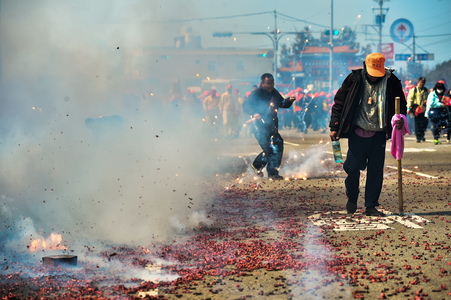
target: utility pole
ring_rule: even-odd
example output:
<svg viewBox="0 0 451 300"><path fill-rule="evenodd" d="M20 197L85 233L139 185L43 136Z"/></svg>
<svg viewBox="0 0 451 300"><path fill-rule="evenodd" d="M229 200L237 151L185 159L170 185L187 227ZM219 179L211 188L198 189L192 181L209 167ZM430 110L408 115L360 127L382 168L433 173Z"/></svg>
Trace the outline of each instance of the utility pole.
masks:
<svg viewBox="0 0 451 300"><path fill-rule="evenodd" d="M387 8L383 8L383 6L384 2L388 2L391 0L372 0L378 3L379 7L380 8L372 8L374 13L375 9L376 11L377 9L378 13L376 16L376 24L365 24L365 37L366 39L367 29L368 27L372 27L378 34L378 43L377 52L381 53L382 35L382 24L385 23L385 16L389 9ZM373 39L368 39L371 40Z"/></svg>
<svg viewBox="0 0 451 300"><path fill-rule="evenodd" d="M2 52L1 50L2 46L1 48L2 38L0 34L0 86L1 86L3 78L2 67ZM1 15L2 1L0 0L0 32L2 31L1 28Z"/></svg>
<svg viewBox="0 0 451 300"><path fill-rule="evenodd" d="M383 14L383 11L387 11L388 13L388 7L387 9L383 9L383 5L384 1L388 1L387 2L390 0L373 0L379 3L379 20L377 25L379 25L379 37L378 50L379 54L381 52L382 36L382 25L385 21L385 14Z"/></svg>
<svg viewBox="0 0 451 300"><path fill-rule="evenodd" d="M333 87L333 79L332 74L333 76L333 0L331 0L331 16L330 35L330 50L329 69L330 85L329 92L332 93Z"/></svg>
<svg viewBox="0 0 451 300"><path fill-rule="evenodd" d="M297 73L296 66L296 52L293 51L293 48L291 48L291 52L293 53L293 75L292 80L293 84L292 85L292 89L295 90L296 88L296 71Z"/></svg>
<svg viewBox="0 0 451 300"><path fill-rule="evenodd" d="M379 38L378 49L378 53L382 52L381 51L382 35L382 11L383 1L381 0L379 0Z"/></svg>
<svg viewBox="0 0 451 300"><path fill-rule="evenodd" d="M274 20L275 24L274 31L274 64L274 82L276 85L277 77L277 53L278 49L277 28L277 13L275 9L274 12Z"/></svg>

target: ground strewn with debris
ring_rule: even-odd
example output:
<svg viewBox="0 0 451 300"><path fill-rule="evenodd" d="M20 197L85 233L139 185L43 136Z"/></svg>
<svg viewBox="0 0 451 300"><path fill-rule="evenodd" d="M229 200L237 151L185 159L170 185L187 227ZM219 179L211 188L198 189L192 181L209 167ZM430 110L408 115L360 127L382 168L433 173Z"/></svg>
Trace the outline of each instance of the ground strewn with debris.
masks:
<svg viewBox="0 0 451 300"><path fill-rule="evenodd" d="M347 299L351 298L382 299L444 299L451 296L449 231L450 213L449 189L444 183L446 177L422 178L408 172L404 177L405 184L406 212L415 212L423 221L407 214L403 217L404 223L393 221L396 215L380 218L364 216L362 206L353 217L344 212L345 198L343 184L344 176L330 175L315 179L283 181L239 181L232 175L216 179L216 183L208 187L213 200L208 207L208 213L213 222L213 226L203 226L182 236L173 242L145 247L111 247L110 251L91 253L106 262L122 262L126 265L144 269L153 263L148 254L166 261L157 272L178 275L178 279L167 281L144 281L138 278L126 278L104 271L102 266L80 261L79 268L65 272L31 277L17 273L1 276L1 299L35 299L105 298L122 299L143 297L165 299L250 299L254 298L293 299ZM382 203L385 210L395 213L398 207L396 172L387 167ZM355 229L363 224L375 228L366 230L338 230L344 223ZM24 270L40 273L41 265L24 266ZM2 270L11 266L21 268L19 263L3 261ZM315 223L312 216L326 221L321 226ZM425 194L438 199L428 202L424 201ZM422 172L434 173L433 169L423 168ZM408 224L417 224L417 229ZM381 224L386 229L378 229ZM423 214L418 213L420 207Z"/></svg>

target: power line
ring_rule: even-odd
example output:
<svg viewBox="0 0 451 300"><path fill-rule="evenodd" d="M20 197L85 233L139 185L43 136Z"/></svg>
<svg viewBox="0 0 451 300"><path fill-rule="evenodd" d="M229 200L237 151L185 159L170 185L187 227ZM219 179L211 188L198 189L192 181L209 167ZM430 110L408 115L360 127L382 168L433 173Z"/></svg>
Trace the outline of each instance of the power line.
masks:
<svg viewBox="0 0 451 300"><path fill-rule="evenodd" d="M445 11L444 13L434 16L428 17L430 18L425 18L424 20L420 21L416 21L415 23L416 25L420 23L429 22L430 22L430 19L435 19L440 17L444 15L448 15L449 13L449 11Z"/></svg>
<svg viewBox="0 0 451 300"><path fill-rule="evenodd" d="M423 35L419 36L415 35L415 38L423 38L432 37L447 36L451 35L451 33L447 33L445 34L429 35ZM379 34L373 33L367 33L368 34L366 35L375 36ZM381 35L384 37L391 37L391 35ZM357 32L355 33L364 34L364 32L363 32Z"/></svg>
<svg viewBox="0 0 451 300"><path fill-rule="evenodd" d="M418 36L416 35L415 34L415 38L432 37L441 36L447 36L451 35L451 33L449 33L445 34L431 35Z"/></svg>
<svg viewBox="0 0 451 300"><path fill-rule="evenodd" d="M200 21L211 20L224 19L228 19L242 17L254 16L258 15L267 14L271 14L274 12L270 11L265 11L267 12L264 12L248 14L235 15L218 17L201 18L189 19L176 20L160 21L162 23L178 23L183 22Z"/></svg>
<svg viewBox="0 0 451 300"><path fill-rule="evenodd" d="M293 21L303 22L306 23L318 26L327 28L328 26L320 24L315 23L300 19L284 14L278 12L277 14L283 16L283 17L291 19Z"/></svg>
<svg viewBox="0 0 451 300"><path fill-rule="evenodd" d="M426 47L442 43L445 43L449 41L447 41L441 40L443 41L439 41L432 43L429 44L424 46L425 47Z"/></svg>
<svg viewBox="0 0 451 300"><path fill-rule="evenodd" d="M451 23L451 21L449 21L447 22L436 26L429 28L418 31L420 32L428 30L438 28L436 27L440 27L447 24Z"/></svg>

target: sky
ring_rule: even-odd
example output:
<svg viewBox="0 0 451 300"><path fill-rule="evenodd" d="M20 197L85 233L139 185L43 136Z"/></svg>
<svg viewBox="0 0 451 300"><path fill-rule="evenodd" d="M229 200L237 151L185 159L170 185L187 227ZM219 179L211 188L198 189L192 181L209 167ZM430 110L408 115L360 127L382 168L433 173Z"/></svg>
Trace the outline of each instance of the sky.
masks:
<svg viewBox="0 0 451 300"><path fill-rule="evenodd" d="M385 1L383 7L389 9L386 15L386 21L382 29L383 33L382 43L395 43L395 53L409 53L409 49L402 44L394 42L389 33L390 25L396 20L402 18L408 19L414 26L415 35L424 36L416 39L416 53L435 53L435 59L430 66L450 59L447 49L451 44L450 36L434 37L426 37L432 35L451 33L451 22L447 16L451 9L451 1L443 0L432 0L427 2L419 0L392 0ZM276 10L280 13L304 20L308 22L293 22L287 19L279 18L277 25L280 32L300 30L307 25L311 25L311 31L320 31L322 27L306 23L309 22L324 25L330 28L330 0L320 0L316 1L280 1L276 3L272 1L243 1L246 6L242 6L242 13ZM371 41L368 39L378 39L377 33L370 27L367 28L367 35L365 40L365 25L374 24L374 17L378 10L379 6L378 2L367 0L333 0L333 20L334 28L340 28L347 25L357 31L357 40L363 46L369 43L373 43L373 49L376 50L378 41ZM250 17L238 19L234 25L244 31L265 31L264 25L272 30L274 25L274 21L271 15L251 17L256 21L247 21ZM238 7L241 1L228 1L228 5L223 5L224 9L217 11L222 11L225 15L234 13L233 7ZM270 46L269 39L263 37L258 44ZM247 36L239 36L238 39L247 39ZM405 44L411 46L412 39ZM373 13L373 8L378 8ZM221 26L226 26L224 21Z"/></svg>
<svg viewBox="0 0 451 300"><path fill-rule="evenodd" d="M416 53L434 53L436 60L427 62L428 67L432 67L436 64L451 59L448 49L451 45L451 21L448 16L451 11L451 1L447 0L393 0L384 2L383 8L388 8L386 15L386 20L383 26L382 43L394 43L396 53L412 53L405 45L394 42L390 36L389 27L396 20L402 18L409 20L413 24L415 35L422 36L416 39ZM258 0L232 1L189 1L196 12L194 15L185 15L184 19L193 18L197 15L201 18L220 16L226 16L264 12L276 10L282 14L306 21L306 22L294 21L287 18L279 17L277 21L277 26L281 33L289 31L295 31L311 25L310 31L318 32L325 28L311 23L319 24L330 28L330 22L331 0L303 1L276 1ZM272 47L270 39L264 36L258 37L247 35L235 35L236 41L231 38L211 39L211 32L218 31L247 32L265 32L272 31L274 27L274 18L272 14L261 15L221 20L192 21L184 23L192 27L195 33L202 35L203 47L222 46L253 47ZM365 39L365 25L375 23L374 19L379 7L379 2L368 0L333 0L333 20L334 28L351 27L357 31L357 41L363 46L369 43L373 44L373 50L377 50L378 34L371 28L367 27L367 34ZM281 43L290 43L286 39L294 36L287 36L281 39ZM406 63L397 63L396 68L403 67ZM412 48L412 39L405 43ZM439 34L450 34L447 36L432 37ZM318 33L314 37L320 37ZM373 13L373 8L377 9Z"/></svg>
<svg viewBox="0 0 451 300"><path fill-rule="evenodd" d="M17 44L2 43L4 65L8 61L21 60L38 67L36 60L30 61L37 55L49 56L50 64L52 50L46 46L55 45L76 51L86 46L112 48L116 46L127 47L146 47L157 46L172 47L174 37L179 35L183 26L191 27L194 35L201 35L203 48L214 47L273 48L269 37L246 34L236 34L231 38L212 38L213 32L270 32L275 28L274 16L271 12L275 10L280 14L277 20L277 27L280 33L299 30L309 25L316 38L321 30L330 27L330 16L331 0L302 1L236 0L221 1L201 0L123 0L73 1L69 0L57 1L53 0L31 1L3 1L2 6L2 27L3 37L14 34L18 35ZM416 53L434 53L436 60L424 62L430 68L451 58L447 50L451 45L451 21L447 15L451 10L451 0L393 0L384 1L383 7L388 9L383 29L382 43L394 43L395 53L407 54L412 52L404 45L393 41L389 32L390 25L399 18L407 19L413 24L416 37ZM375 13L372 8L379 8L378 2L369 0L333 0L333 20L334 28L351 27L357 31L357 40L362 47L372 43L372 50L376 52L378 35L371 27L366 28L365 24L374 24ZM35 50L33 56L22 57L16 52L23 52L23 45L32 45L27 51ZM289 43L294 36L286 34L279 43ZM396 62L395 68L405 67L405 62ZM13 70L6 70L13 73L21 71L15 64ZM249 15L244 17L222 18L235 15ZM405 44L412 47L412 39ZM294 17L305 22L295 21Z"/></svg>

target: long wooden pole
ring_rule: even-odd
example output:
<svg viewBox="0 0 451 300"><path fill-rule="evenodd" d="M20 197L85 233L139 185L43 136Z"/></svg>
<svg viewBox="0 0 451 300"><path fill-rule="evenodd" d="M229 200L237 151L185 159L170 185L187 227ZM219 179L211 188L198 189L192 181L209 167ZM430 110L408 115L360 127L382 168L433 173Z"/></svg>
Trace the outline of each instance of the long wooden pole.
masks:
<svg viewBox="0 0 451 300"><path fill-rule="evenodd" d="M398 177L398 189L399 209L399 215L404 215L403 204L403 200L402 181L402 163L400 158L398 161L397 159ZM395 100L395 112L396 114L400 114L400 97L396 97Z"/></svg>

